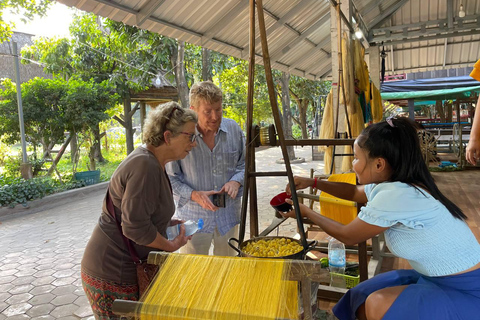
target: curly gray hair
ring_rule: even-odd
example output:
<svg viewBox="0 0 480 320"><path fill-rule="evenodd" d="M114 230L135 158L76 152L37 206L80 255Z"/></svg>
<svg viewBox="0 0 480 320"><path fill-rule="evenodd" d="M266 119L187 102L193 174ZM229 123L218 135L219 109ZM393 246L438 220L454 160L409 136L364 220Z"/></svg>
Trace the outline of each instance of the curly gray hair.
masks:
<svg viewBox="0 0 480 320"><path fill-rule="evenodd" d="M175 102L169 102L159 106L148 113L143 130L143 142L157 147L164 143L164 132L168 130L175 136L179 135L182 128L186 123L191 122L197 123L198 119L197 115L193 110L181 108L179 104Z"/></svg>

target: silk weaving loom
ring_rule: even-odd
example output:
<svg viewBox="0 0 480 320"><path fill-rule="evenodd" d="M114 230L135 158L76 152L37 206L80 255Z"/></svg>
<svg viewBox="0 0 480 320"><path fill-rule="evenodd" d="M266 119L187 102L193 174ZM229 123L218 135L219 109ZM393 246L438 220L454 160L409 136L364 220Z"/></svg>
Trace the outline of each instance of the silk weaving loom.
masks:
<svg viewBox="0 0 480 320"><path fill-rule="evenodd" d="M141 319L243 319L256 320L279 319L300 319L298 292L299 282L301 286L301 304L306 311L303 319L311 319L311 282L329 282L330 276L327 269L322 269L318 262L299 260L224 257L193 255L159 252L150 252L147 263L160 265L160 271L146 293L139 302L122 300L115 300L112 311L118 315L134 317Z"/></svg>

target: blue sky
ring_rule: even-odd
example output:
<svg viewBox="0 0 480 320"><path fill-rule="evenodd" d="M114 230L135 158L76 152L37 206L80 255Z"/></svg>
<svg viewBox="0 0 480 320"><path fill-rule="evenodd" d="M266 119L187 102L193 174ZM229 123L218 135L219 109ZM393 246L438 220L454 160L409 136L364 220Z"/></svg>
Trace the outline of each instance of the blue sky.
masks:
<svg viewBox="0 0 480 320"><path fill-rule="evenodd" d="M6 11L2 14L5 21L14 21L16 26L13 30L32 34L39 36L44 36L51 37L55 36L60 37L68 37L69 33L68 27L73 18L74 10L64 5L55 1L47 12L46 16L42 18L38 18L25 24L21 21L18 16L13 15Z"/></svg>

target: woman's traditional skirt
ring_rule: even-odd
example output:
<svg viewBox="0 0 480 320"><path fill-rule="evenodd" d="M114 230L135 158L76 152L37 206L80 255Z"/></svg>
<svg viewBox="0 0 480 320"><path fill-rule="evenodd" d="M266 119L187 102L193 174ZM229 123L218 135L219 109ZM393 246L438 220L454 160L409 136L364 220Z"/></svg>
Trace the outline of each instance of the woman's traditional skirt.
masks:
<svg viewBox="0 0 480 320"><path fill-rule="evenodd" d="M112 304L115 299L138 301L139 297L138 285L134 284L121 284L95 277L88 274L82 270L81 274L82 280L82 285L93 311L95 318L103 320L112 319L125 319L125 317L121 317L112 313Z"/></svg>
<svg viewBox="0 0 480 320"><path fill-rule="evenodd" d="M354 320L357 308L362 305L370 294L382 288L405 285L409 285L397 298L384 316L383 320L415 320L436 319L434 320L480 319L480 268L473 271L456 275L437 277L431 277L425 276L413 270L395 270L381 274L361 283L349 290L333 309L334 314L341 320Z"/></svg>

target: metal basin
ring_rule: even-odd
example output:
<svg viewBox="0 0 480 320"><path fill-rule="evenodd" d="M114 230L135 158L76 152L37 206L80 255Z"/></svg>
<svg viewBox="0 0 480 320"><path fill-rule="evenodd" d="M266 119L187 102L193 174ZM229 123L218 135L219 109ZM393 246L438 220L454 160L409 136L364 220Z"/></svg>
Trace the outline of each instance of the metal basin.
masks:
<svg viewBox="0 0 480 320"><path fill-rule="evenodd" d="M280 236L266 236L264 237L255 237L251 239L245 241L240 244L238 239L234 238L230 238L228 241L229 246L237 252L238 256L245 257L259 258L276 259L292 259L303 260L307 252L313 249L316 245L317 241L315 240L309 243L306 251L305 248L297 253L286 256L268 257L258 257L248 254L244 252L244 248L251 242L255 242L261 240L280 239L278 238L288 239L299 244L299 245L303 247L301 241L293 238ZM233 243L235 241L236 245Z"/></svg>

